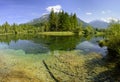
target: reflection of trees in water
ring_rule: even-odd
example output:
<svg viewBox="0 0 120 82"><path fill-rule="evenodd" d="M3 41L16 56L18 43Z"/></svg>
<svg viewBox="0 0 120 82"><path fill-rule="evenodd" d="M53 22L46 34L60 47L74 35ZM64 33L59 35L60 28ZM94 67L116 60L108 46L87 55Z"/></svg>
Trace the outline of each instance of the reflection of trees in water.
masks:
<svg viewBox="0 0 120 82"><path fill-rule="evenodd" d="M76 48L76 44L77 45L81 42L87 40L92 40L90 39L94 37L92 35L84 36L50 36L38 35L34 35L30 34L32 35L23 34L19 34L17 35L1 35L0 40L0 42L3 42L9 45L11 41L14 41L15 43L19 40L28 40L34 42L36 44L40 44L44 45L44 46L49 48L51 50L72 50Z"/></svg>
<svg viewBox="0 0 120 82"><path fill-rule="evenodd" d="M79 36L38 36L36 39L35 37L33 41L36 43L42 43L46 45L50 50L71 50L75 49L76 45L81 41L81 37Z"/></svg>
<svg viewBox="0 0 120 82"><path fill-rule="evenodd" d="M77 44L80 42L82 37L80 36L50 36L36 35L24 35L26 34L21 35L17 34L19 35L2 35L0 38L0 42L3 42L9 45L10 43L11 45L11 41L16 43L20 41L18 40L26 40L30 41L31 45L34 44L38 46L41 45L44 47L46 47L53 51L54 50L71 50L75 49ZM30 44L29 45L30 47Z"/></svg>
<svg viewBox="0 0 120 82"><path fill-rule="evenodd" d="M24 40L29 40L34 36L32 35L26 35L22 34L24 35L19 34L17 35L1 35L0 38L0 42L3 42L8 44L12 41L17 42L19 39Z"/></svg>
<svg viewBox="0 0 120 82"><path fill-rule="evenodd" d="M86 41L87 39L87 41L92 39L94 36L92 35L84 35L85 39Z"/></svg>

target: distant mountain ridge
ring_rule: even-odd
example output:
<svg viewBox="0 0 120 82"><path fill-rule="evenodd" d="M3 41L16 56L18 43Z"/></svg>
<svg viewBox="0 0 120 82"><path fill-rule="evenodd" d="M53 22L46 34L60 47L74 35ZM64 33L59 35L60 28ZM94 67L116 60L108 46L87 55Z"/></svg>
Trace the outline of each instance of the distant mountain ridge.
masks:
<svg viewBox="0 0 120 82"><path fill-rule="evenodd" d="M89 24L95 28L107 28L109 25L110 24L101 20L93 20L95 21L91 21Z"/></svg>
<svg viewBox="0 0 120 82"><path fill-rule="evenodd" d="M28 22L28 24L32 24L33 25L34 24L41 23L45 22L49 20L49 14L45 14L47 15L42 15L41 17L33 19L33 20Z"/></svg>
<svg viewBox="0 0 120 82"><path fill-rule="evenodd" d="M48 22L49 18L49 14L44 14L46 15L42 15L41 17L33 19L32 21L27 22L27 24L35 25L38 24L46 22ZM79 18L77 16L78 22L78 23L82 23L83 25L83 27L90 25Z"/></svg>

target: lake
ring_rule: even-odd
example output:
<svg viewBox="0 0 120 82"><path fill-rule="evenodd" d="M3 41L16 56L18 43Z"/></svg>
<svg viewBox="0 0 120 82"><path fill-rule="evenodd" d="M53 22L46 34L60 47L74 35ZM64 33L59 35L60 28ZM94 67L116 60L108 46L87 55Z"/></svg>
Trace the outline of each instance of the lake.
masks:
<svg viewBox="0 0 120 82"><path fill-rule="evenodd" d="M81 50L81 53L86 54L92 52L96 52L102 55L106 55L107 51L107 48L106 47L102 47L102 48L98 45L98 41L104 38L102 37L86 36L82 37L84 36L52 36L36 35L2 35L0 38L0 49L3 50L7 49L16 50L21 50L25 52L27 54L35 54L48 53L52 51L61 50L66 51L77 50Z"/></svg>
<svg viewBox="0 0 120 82"><path fill-rule="evenodd" d="M98 82L99 78L103 79L103 77L105 77L104 79L108 78L109 80L109 71L107 74L102 72L108 70L110 69L105 66L101 66L104 64L103 58L106 54L107 53L107 49L106 47L102 47L102 48L98 45L98 41L103 39L103 37L85 36L53 36L33 35L25 35L21 34L23 35L1 35L0 38L0 82L89 82L87 81L94 82ZM92 53L95 52L97 53Z"/></svg>

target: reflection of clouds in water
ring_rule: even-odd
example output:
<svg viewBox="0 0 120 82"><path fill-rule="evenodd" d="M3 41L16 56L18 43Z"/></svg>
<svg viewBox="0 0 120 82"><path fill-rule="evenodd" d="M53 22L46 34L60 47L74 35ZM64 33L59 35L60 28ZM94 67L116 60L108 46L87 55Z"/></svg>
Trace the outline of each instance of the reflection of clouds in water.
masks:
<svg viewBox="0 0 120 82"><path fill-rule="evenodd" d="M6 43L0 43L0 49L4 49L9 47L8 46Z"/></svg>
<svg viewBox="0 0 120 82"><path fill-rule="evenodd" d="M83 51L83 53L96 52L102 54L104 56L105 56L107 51L107 47L104 47L102 48L97 45L87 41L85 41L76 46L76 49L79 49Z"/></svg>
<svg viewBox="0 0 120 82"><path fill-rule="evenodd" d="M25 51L27 53L37 53L35 54L39 53L43 53L48 52L48 48L41 44L37 44L30 41L24 40L18 40L17 42L11 41L10 45L9 46L10 49L21 49Z"/></svg>

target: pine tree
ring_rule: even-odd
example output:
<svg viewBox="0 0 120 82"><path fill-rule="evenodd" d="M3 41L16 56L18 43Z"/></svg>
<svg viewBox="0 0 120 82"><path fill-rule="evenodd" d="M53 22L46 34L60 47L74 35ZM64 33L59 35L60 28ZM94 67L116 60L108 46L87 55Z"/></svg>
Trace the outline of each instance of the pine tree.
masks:
<svg viewBox="0 0 120 82"><path fill-rule="evenodd" d="M14 23L12 26L13 30L14 33L17 34L17 28L18 30L17 25L17 24Z"/></svg>
<svg viewBox="0 0 120 82"><path fill-rule="evenodd" d="M58 21L57 23L58 19L57 15L52 8L51 14L50 12L49 18L50 30L53 31L57 31L58 23Z"/></svg>
<svg viewBox="0 0 120 82"><path fill-rule="evenodd" d="M70 27L71 25L70 30L72 31L77 28L78 24L78 22L76 14L71 14L70 17L70 25L71 23Z"/></svg>
<svg viewBox="0 0 120 82"><path fill-rule="evenodd" d="M58 13L58 19L59 17L58 22L58 30L61 31L62 31L64 27L63 28L64 19L65 21L64 15L64 11Z"/></svg>
<svg viewBox="0 0 120 82"><path fill-rule="evenodd" d="M63 11L58 13L55 13L53 9L52 10L50 13L49 18L49 24L46 26L49 26L49 30L52 31L72 31L77 28L78 24L78 22L76 14L71 15L73 14L70 15L66 12Z"/></svg>
<svg viewBox="0 0 120 82"><path fill-rule="evenodd" d="M64 31L69 31L70 29L70 18L68 14L69 13L65 13L64 15L63 28Z"/></svg>
<svg viewBox="0 0 120 82"><path fill-rule="evenodd" d="M77 17L75 13L73 16L74 26L73 28L75 29L77 27L78 23Z"/></svg>
<svg viewBox="0 0 120 82"><path fill-rule="evenodd" d="M4 28L4 32L7 33L9 32L10 24L9 26L8 22L6 22L1 26Z"/></svg>

